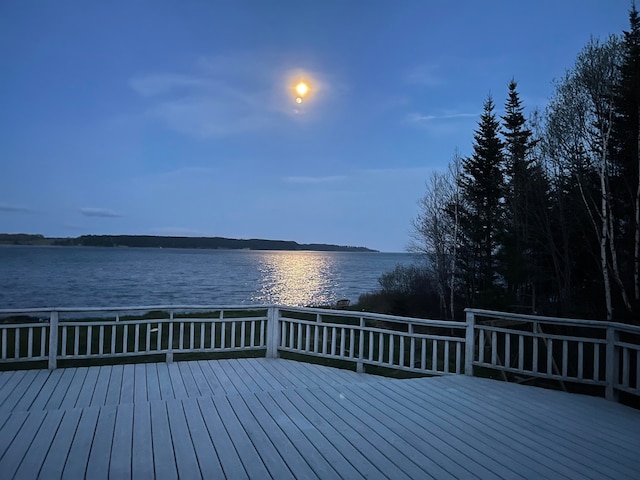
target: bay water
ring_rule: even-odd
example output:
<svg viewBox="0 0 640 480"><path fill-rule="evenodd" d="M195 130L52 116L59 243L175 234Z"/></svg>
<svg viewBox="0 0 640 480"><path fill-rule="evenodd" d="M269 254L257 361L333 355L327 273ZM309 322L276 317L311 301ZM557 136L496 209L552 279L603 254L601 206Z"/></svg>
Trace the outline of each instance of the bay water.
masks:
<svg viewBox="0 0 640 480"><path fill-rule="evenodd" d="M407 253L377 253L343 252L220 250L76 247L32 246L0 246L0 309L71 307L110 307L146 305L228 305L279 304L293 306L329 305L344 297L354 303L361 294L379 290L378 277L399 265L408 265L418 260L415 255Z"/></svg>

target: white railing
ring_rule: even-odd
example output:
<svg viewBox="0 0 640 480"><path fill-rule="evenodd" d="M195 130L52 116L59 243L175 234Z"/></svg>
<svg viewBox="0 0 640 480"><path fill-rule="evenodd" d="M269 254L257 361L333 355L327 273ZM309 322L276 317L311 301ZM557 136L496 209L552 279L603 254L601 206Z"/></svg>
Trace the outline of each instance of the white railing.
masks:
<svg viewBox="0 0 640 480"><path fill-rule="evenodd" d="M153 306L149 307L62 309L49 310L31 309L11 311L0 309L0 318L37 318L40 322L18 323L0 323L0 362L22 362L47 360L50 368L56 368L58 361L148 355L164 355L167 361L173 361L173 354L258 350L266 348L267 315L268 307Z"/></svg>
<svg viewBox="0 0 640 480"><path fill-rule="evenodd" d="M376 366L427 374L461 373L464 365L464 347L466 326L464 322L437 321L350 311L328 311L324 309L280 307L278 311L279 335L278 350L322 357L356 362L358 371L363 371L366 365Z"/></svg>
<svg viewBox="0 0 640 480"><path fill-rule="evenodd" d="M608 399L616 399L619 392L640 396L640 327L612 322L583 320L515 314L475 309L466 309L468 330L474 329L473 343L466 345L472 352L472 366L483 367L519 375L605 387L605 394Z"/></svg>
<svg viewBox="0 0 640 480"><path fill-rule="evenodd" d="M430 320L348 311L276 306L165 306L106 308L0 310L0 363L23 362L48 362L49 368L56 368L61 361L159 355L172 362L176 355L264 350L267 357L277 357L282 352L352 362L362 372L367 365L430 375L460 374L473 375L480 369L491 369L515 376L545 378L562 382L571 382L604 388L606 397L613 400L622 392L640 397L640 327L610 322L556 318L467 309L465 322Z"/></svg>

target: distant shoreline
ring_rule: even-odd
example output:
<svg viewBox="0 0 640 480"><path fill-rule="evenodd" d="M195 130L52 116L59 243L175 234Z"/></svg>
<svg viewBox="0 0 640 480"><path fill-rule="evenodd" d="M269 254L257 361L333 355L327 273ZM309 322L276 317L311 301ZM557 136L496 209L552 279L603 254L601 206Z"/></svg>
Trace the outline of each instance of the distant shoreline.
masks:
<svg viewBox="0 0 640 480"><path fill-rule="evenodd" d="M235 239L220 237L151 236L145 235L86 235L64 238L48 237L38 234L16 234L0 233L0 245L65 246L112 247L163 248L241 250L311 251L362 252L379 252L365 247L327 244L300 244L294 241L271 240L261 239Z"/></svg>

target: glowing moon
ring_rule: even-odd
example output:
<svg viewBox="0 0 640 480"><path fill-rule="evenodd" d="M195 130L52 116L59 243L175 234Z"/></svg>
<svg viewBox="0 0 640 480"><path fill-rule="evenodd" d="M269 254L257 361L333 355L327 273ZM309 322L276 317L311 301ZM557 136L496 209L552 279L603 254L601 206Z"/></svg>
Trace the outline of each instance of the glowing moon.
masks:
<svg viewBox="0 0 640 480"><path fill-rule="evenodd" d="M295 101L297 102L295 103L301 104L302 102L302 98L300 97L296 97Z"/></svg>
<svg viewBox="0 0 640 480"><path fill-rule="evenodd" d="M298 98L302 97L308 92L309 88L307 84L303 82L301 82L296 85L295 89L299 96Z"/></svg>

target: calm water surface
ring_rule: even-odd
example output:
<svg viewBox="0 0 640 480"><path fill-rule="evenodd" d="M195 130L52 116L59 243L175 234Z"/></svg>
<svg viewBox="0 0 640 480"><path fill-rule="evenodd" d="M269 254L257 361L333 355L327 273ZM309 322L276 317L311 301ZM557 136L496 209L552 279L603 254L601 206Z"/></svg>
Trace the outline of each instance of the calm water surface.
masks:
<svg viewBox="0 0 640 480"><path fill-rule="evenodd" d="M360 294L378 290L378 277L399 264L408 265L417 258L412 254L392 253L303 252L267 251L68 247L0 246L0 308L63 307L87 307L180 304L233 305L256 304L317 305L334 303L338 298L348 298L354 303Z"/></svg>

